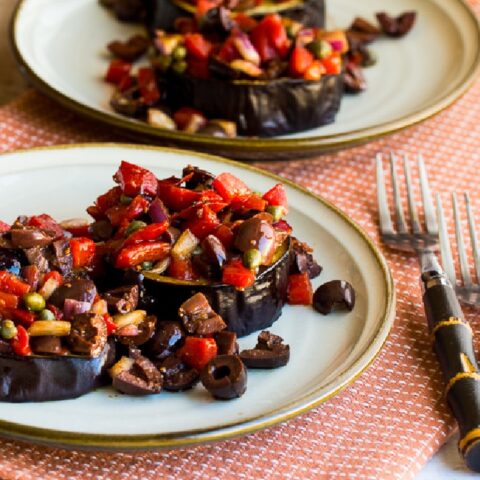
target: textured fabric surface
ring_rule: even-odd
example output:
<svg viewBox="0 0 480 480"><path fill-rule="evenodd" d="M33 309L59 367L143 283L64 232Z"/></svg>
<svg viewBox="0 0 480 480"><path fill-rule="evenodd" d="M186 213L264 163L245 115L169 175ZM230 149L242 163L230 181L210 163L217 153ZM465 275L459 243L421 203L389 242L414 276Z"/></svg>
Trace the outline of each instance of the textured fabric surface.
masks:
<svg viewBox="0 0 480 480"><path fill-rule="evenodd" d="M69 451L0 439L0 478L5 480L22 479L182 479L199 478L214 479L245 478L280 479L341 478L410 479L453 432L454 424L443 399L443 385L426 327L418 282L419 272L415 258L407 258L382 247L394 275L398 299L395 326L383 350L368 370L354 383L337 396L319 407L290 421L238 439L201 447L141 454L111 454ZM472 194L480 193L480 123L480 84L477 84L451 108L421 125L370 144L334 154L300 161L257 163L261 167L295 181L322 195L343 209L378 242L374 174L374 157L377 152L403 151L412 155L423 150L433 191L448 192L470 190ZM123 140L103 128L80 119L33 91L0 110L0 150L5 151L34 146L86 141ZM468 309L466 314L476 332L480 327L480 322ZM480 198L474 194L473 207L480 217Z"/></svg>

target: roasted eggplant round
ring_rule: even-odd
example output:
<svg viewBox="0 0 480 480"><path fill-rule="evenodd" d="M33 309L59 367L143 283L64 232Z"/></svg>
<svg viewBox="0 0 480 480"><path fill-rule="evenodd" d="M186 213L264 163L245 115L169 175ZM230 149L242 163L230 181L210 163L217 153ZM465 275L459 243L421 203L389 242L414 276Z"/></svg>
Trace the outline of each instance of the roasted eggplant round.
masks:
<svg viewBox="0 0 480 480"><path fill-rule="evenodd" d="M280 316L282 308L286 301L286 295L289 266L290 248L285 246L279 258L271 265L263 269L252 286L241 290L229 285L175 280L171 278L146 272L143 283L147 293L153 300L152 308L160 319L172 319L177 315L179 305L196 293L203 293L214 311L221 316L227 325L227 330L235 332L239 336L245 336L255 331L267 328Z"/></svg>
<svg viewBox="0 0 480 480"><path fill-rule="evenodd" d="M0 401L17 402L35 402L71 399L81 396L102 385L108 383L108 379L104 374L112 360L112 343L107 343L101 353L95 357L69 356L18 356L7 353L0 353Z"/></svg>
<svg viewBox="0 0 480 480"><path fill-rule="evenodd" d="M325 75L318 81L310 81L302 79L284 78L269 80L229 80L216 78L204 79L172 73L171 81L167 81L169 101L175 109L186 103L201 111L210 118L219 118L235 121L241 134L255 136L275 136L313 128L333 122L340 106L344 88L342 75Z"/></svg>
<svg viewBox="0 0 480 480"><path fill-rule="evenodd" d="M319 27L323 28L325 25L325 0L290 0L282 2L274 2L268 1L258 6L251 8L241 9L242 13L256 17L271 13L279 13L303 24L307 27ZM191 4L182 0L144 0L146 13L145 15L146 25L149 31L153 32L158 29L167 31L171 31L174 27L175 19L191 15L195 12L195 7Z"/></svg>

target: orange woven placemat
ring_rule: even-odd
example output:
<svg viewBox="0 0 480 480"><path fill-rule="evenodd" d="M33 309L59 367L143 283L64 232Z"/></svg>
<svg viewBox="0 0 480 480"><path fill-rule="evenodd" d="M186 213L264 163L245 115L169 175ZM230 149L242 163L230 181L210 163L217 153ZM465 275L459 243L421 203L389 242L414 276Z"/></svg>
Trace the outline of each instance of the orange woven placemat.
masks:
<svg viewBox="0 0 480 480"><path fill-rule="evenodd" d="M209 479L250 478L273 479L344 478L411 479L454 430L454 424L443 399L443 386L426 328L418 283L419 271L415 260L384 249L395 279L398 301L396 322L389 340L375 362L354 384L323 405L286 423L234 440L188 449L129 454L113 454L69 451L0 439L0 478L5 480L22 479L180 479L203 478ZM377 152L402 151L414 155L421 149L424 153L433 191L470 190L474 197L473 208L480 212L480 178L479 160L480 144L480 83L477 84L451 108L421 125L378 141L339 153L298 161L262 163L256 165L297 182L322 195L343 209L378 242L374 174L374 157ZM110 134L109 130L81 119L36 93L30 92L0 110L0 150L5 151L34 146L88 141L123 140ZM472 312L466 311L475 331L480 327Z"/></svg>

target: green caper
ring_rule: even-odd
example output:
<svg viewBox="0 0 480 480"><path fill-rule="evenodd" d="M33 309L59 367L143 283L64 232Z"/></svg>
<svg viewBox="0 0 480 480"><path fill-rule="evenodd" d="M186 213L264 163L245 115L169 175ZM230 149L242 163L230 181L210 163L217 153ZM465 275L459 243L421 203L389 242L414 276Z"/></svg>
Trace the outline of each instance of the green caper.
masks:
<svg viewBox="0 0 480 480"><path fill-rule="evenodd" d="M10 340L14 338L17 334L17 329L13 321L11 320L3 320L1 324L1 330L0 328L1 337L6 340Z"/></svg>
<svg viewBox="0 0 480 480"><path fill-rule="evenodd" d="M258 249L254 248L250 248L244 252L243 261L244 265L248 268L252 270L253 270L257 269L260 265L262 261L262 255L260 251Z"/></svg>
<svg viewBox="0 0 480 480"><path fill-rule="evenodd" d="M39 312L45 309L46 303L44 298L38 293L34 292L23 295L23 299L24 303L27 309L32 311Z"/></svg>
<svg viewBox="0 0 480 480"><path fill-rule="evenodd" d="M366 68L374 65L377 63L378 59L376 52L370 49L366 49L366 53L363 57L363 60L361 65Z"/></svg>
<svg viewBox="0 0 480 480"><path fill-rule="evenodd" d="M187 53L187 52L186 48L182 45L179 45L173 50L172 55L173 59L176 60L182 60L186 57Z"/></svg>
<svg viewBox="0 0 480 480"><path fill-rule="evenodd" d="M333 49L329 42L322 40L315 40L307 45L307 48L315 57L320 59L328 57L333 53Z"/></svg>
<svg viewBox="0 0 480 480"><path fill-rule="evenodd" d="M170 67L172 63L172 57L168 55L161 55L155 59L154 64L157 67L163 72L167 71Z"/></svg>
<svg viewBox="0 0 480 480"><path fill-rule="evenodd" d="M130 197L124 194L122 194L120 198L120 203L123 205L129 205L132 201L133 200L132 197Z"/></svg>
<svg viewBox="0 0 480 480"><path fill-rule="evenodd" d="M296 33L297 33L295 27L294 29L293 25L287 25L285 29L286 33L288 38L292 40L295 39Z"/></svg>
<svg viewBox="0 0 480 480"><path fill-rule="evenodd" d="M179 74L183 74L187 68L187 63L183 60L179 60L181 61L176 61L173 63L171 68L177 73Z"/></svg>
<svg viewBox="0 0 480 480"><path fill-rule="evenodd" d="M45 309L41 311L39 315L39 320L43 320L52 321L56 320L56 318L54 314L51 310L47 309Z"/></svg>
<svg viewBox="0 0 480 480"><path fill-rule="evenodd" d="M285 212L285 211L284 207L280 206L275 206L271 205L266 208L266 212L271 214L273 218L273 221L276 222L280 220L283 216Z"/></svg>
<svg viewBox="0 0 480 480"><path fill-rule="evenodd" d="M147 226L147 224L145 222L136 220L134 221L132 221L128 226L126 230L125 235L128 236L137 231Z"/></svg>
<svg viewBox="0 0 480 480"><path fill-rule="evenodd" d="M149 261L144 261L141 265L141 270L151 270L153 267L153 262Z"/></svg>

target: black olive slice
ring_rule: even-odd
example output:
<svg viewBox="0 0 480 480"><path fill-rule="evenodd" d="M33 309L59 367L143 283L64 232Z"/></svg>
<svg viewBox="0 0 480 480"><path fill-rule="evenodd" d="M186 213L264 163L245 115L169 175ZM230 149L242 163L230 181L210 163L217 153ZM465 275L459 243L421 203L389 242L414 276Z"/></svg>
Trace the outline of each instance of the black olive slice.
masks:
<svg viewBox="0 0 480 480"><path fill-rule="evenodd" d="M155 331L157 320L156 316L150 315L145 318L138 326L138 335L118 335L117 337L120 343L124 345L131 346L139 346L144 344L151 339Z"/></svg>
<svg viewBox="0 0 480 480"><path fill-rule="evenodd" d="M159 323L153 336L145 346L145 350L149 356L149 357L161 360L171 355L177 348L180 345L181 341L184 337L184 333L182 327L179 322L167 321Z"/></svg>
<svg viewBox="0 0 480 480"><path fill-rule="evenodd" d="M107 328L102 316L92 313L76 314L71 321L71 329L70 334L65 338L68 344L72 353L94 357L98 355L104 348L107 341Z"/></svg>
<svg viewBox="0 0 480 480"><path fill-rule="evenodd" d="M402 14L396 17L393 17L388 14L384 12L380 12L376 14L377 19L381 26L383 33L388 36L393 37L400 37L406 34L410 31L414 24L416 19L416 12L410 11Z"/></svg>
<svg viewBox="0 0 480 480"><path fill-rule="evenodd" d="M257 344L255 348L244 350L240 352L240 358L248 368L256 368L269 369L281 367L288 363L290 356L290 350L289 345L285 345L282 338L267 331L262 331L259 335Z"/></svg>
<svg viewBox="0 0 480 480"><path fill-rule="evenodd" d="M109 370L112 377L112 386L117 390L125 394L138 396L159 393L162 386L162 375L151 361L140 355L136 355L136 359L123 357Z"/></svg>
<svg viewBox="0 0 480 480"><path fill-rule="evenodd" d="M174 356L170 356L157 365L159 370L163 376L163 389L170 391L181 391L189 389L196 385L199 380L199 373L194 369L186 365L178 358Z"/></svg>
<svg viewBox="0 0 480 480"><path fill-rule="evenodd" d="M327 282L317 288L313 296L313 307L319 312L325 315L329 314L335 309L343 308L350 311L354 308L355 302L355 292L351 284L348 281L335 280Z"/></svg>
<svg viewBox="0 0 480 480"><path fill-rule="evenodd" d="M109 309L114 313L119 313L124 314L133 311L137 308L139 297L139 289L138 285L130 285L121 287L105 292L103 296L107 302Z"/></svg>
<svg viewBox="0 0 480 480"><path fill-rule="evenodd" d="M205 296L201 293L197 293L184 302L180 307L178 313L182 321L184 327L187 332L191 334L202 335L211 335L220 331L226 328L226 324L220 316L214 312Z"/></svg>
<svg viewBox="0 0 480 480"><path fill-rule="evenodd" d="M200 376L201 381L204 386L216 399L227 400L240 397L245 393L247 385L247 371L244 365L238 356L234 355L219 355L210 361L203 369Z"/></svg>
<svg viewBox="0 0 480 480"><path fill-rule="evenodd" d="M218 355L234 355L239 353L239 347L237 341L237 336L235 332L227 331L223 331L217 333L214 337L216 342L218 351Z"/></svg>

